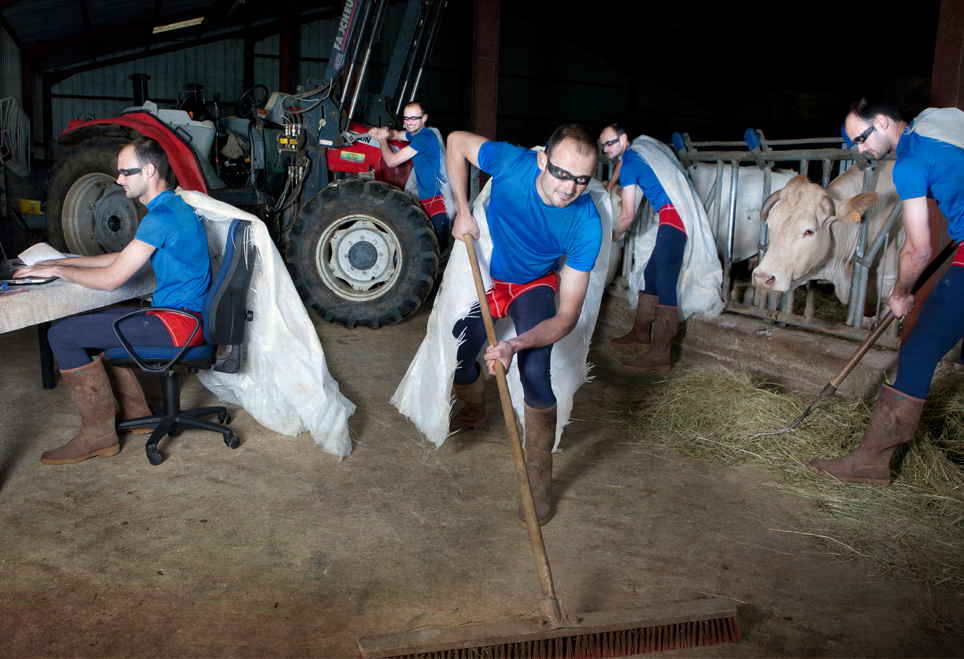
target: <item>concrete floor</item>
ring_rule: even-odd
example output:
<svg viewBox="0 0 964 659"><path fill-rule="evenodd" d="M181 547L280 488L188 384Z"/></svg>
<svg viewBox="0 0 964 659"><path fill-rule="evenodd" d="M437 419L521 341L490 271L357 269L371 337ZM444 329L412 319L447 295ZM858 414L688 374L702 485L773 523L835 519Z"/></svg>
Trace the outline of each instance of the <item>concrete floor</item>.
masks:
<svg viewBox="0 0 964 659"><path fill-rule="evenodd" d="M240 409L232 410L241 448L229 451L217 435L189 431L166 441L166 462L153 468L144 457L142 438L123 435L120 455L69 466L42 466L39 455L72 435L79 420L64 387L41 390L35 330L4 334L0 444L0 655L7 657L355 657L358 637L417 628L499 621L536 612L541 597L527 536L516 523L517 492L494 382L489 386L490 426L449 440L436 454L420 440L413 426L387 403L421 340L429 309L400 326L373 331L316 323L332 373L359 411L351 419L355 452L341 463L316 447L307 435L295 438L268 432ZM776 493L774 477L753 469L712 467L636 442L605 421L605 410L624 405L654 378L620 370L627 353L608 347L607 338L624 329L628 311L610 300L606 318L617 318L617 327L601 323L591 356L595 379L581 389L555 465L553 497L555 517L543 530L558 593L567 612L619 609L692 600L711 594L734 600L745 639L739 643L664 654L683 657L964 656L964 638L934 631L926 625L932 611L962 629L964 608L960 595L865 575L809 537L784 532L812 513L807 505ZM190 377L185 377L183 407L213 404L215 398Z"/></svg>

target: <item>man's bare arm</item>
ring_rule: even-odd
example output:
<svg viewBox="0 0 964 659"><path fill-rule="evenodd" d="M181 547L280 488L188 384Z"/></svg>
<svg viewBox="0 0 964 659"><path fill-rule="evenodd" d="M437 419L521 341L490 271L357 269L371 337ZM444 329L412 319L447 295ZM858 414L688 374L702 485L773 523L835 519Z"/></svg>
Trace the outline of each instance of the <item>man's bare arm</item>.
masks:
<svg viewBox="0 0 964 659"><path fill-rule="evenodd" d="M903 222L905 234L905 241L899 253L898 262L898 278L891 295L886 302L896 317L903 317L914 308L914 296L911 292L915 283L927 265L932 254L928 210L926 196L903 201Z"/></svg>
<svg viewBox="0 0 964 659"><path fill-rule="evenodd" d="M576 327L587 292L591 273L574 270L564 265L560 271L559 308L555 316L544 321L519 336L500 342L497 346L488 348L485 354L490 374L494 374L494 359L500 359L507 371L513 355L521 350L552 345L567 335Z"/></svg>
<svg viewBox="0 0 964 659"><path fill-rule="evenodd" d="M628 230L635 216L636 204L636 185L628 185L623 187L621 191L622 207L620 216L616 219L615 234L617 238Z"/></svg>
<svg viewBox="0 0 964 659"><path fill-rule="evenodd" d="M614 167L611 175L608 181L604 185L607 192L611 192L613 186L619 182L619 174L621 169L622 159L620 158L617 162Z"/></svg>
<svg viewBox="0 0 964 659"><path fill-rule="evenodd" d="M19 271L17 276L56 277L89 288L99 290L114 291L128 281L148 260L156 248L135 238L121 253L116 253L73 259L58 259L54 262L45 261Z"/></svg>
<svg viewBox="0 0 964 659"><path fill-rule="evenodd" d="M383 159L388 167L396 167L406 162L415 156L418 152L410 146L405 147L396 152L392 151L389 140L404 140L405 133L397 130L384 128L373 128L369 131L369 135L378 140Z"/></svg>
<svg viewBox="0 0 964 659"><path fill-rule="evenodd" d="M468 176L470 164L478 167L478 155L480 147L489 140L479 135L464 131L456 131L449 134L447 141L447 158L446 162L454 200L456 207L456 215L453 225L452 235L460 241L467 232L477 239L479 235L478 226L471 212L468 201Z"/></svg>

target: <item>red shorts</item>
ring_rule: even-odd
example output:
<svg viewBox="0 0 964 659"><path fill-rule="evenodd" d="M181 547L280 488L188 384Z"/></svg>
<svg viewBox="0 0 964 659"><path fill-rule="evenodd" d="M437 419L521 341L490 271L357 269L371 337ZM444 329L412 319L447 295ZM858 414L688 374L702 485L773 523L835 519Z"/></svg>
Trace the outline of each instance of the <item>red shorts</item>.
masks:
<svg viewBox="0 0 964 659"><path fill-rule="evenodd" d="M180 314L162 311L148 311L146 315L152 315L158 317L168 330L176 347L184 346L196 324L194 321ZM197 346L205 343L205 339L204 334L200 325L200 318L198 317L198 329L190 343L190 346ZM188 313L198 316L198 314L185 310Z"/></svg>
<svg viewBox="0 0 964 659"><path fill-rule="evenodd" d="M420 204L430 218L438 214L446 214L446 208L444 200L441 195L436 195L436 196L426 200L420 200Z"/></svg>
<svg viewBox="0 0 964 659"><path fill-rule="evenodd" d="M558 289L559 276L555 271L528 283L522 284L516 284L500 281L493 278L493 286L487 293L487 299L492 317L498 319L506 316L508 308L515 299L524 293L539 286L546 286L551 288L555 294Z"/></svg>
<svg viewBox="0 0 964 659"><path fill-rule="evenodd" d="M673 204L665 204L658 212L659 219L658 223L660 226L667 225L677 228L686 235L686 230L682 220L675 208Z"/></svg>

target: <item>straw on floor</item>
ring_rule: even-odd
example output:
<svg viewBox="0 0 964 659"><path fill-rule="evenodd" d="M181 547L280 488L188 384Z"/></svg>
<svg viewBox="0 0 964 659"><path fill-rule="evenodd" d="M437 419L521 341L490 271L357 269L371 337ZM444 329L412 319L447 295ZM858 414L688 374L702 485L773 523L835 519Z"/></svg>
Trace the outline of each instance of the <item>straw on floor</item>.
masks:
<svg viewBox="0 0 964 659"><path fill-rule="evenodd" d="M807 420L792 432L762 438L751 435L785 427L811 403L814 395L786 391L758 377L745 374L678 368L668 379L645 388L632 408L621 411L620 417L630 428L636 442L667 445L689 456L720 465L749 465L775 473L782 492L810 500L816 513L802 530L826 543L827 550L852 560L869 573L911 580L953 590L964 588L964 372L958 367L940 367L930 392L915 440L899 450L892 464L894 479L890 487L840 483L809 472L803 466L813 457L838 457L857 448L874 404L853 399L831 398L821 400Z"/></svg>

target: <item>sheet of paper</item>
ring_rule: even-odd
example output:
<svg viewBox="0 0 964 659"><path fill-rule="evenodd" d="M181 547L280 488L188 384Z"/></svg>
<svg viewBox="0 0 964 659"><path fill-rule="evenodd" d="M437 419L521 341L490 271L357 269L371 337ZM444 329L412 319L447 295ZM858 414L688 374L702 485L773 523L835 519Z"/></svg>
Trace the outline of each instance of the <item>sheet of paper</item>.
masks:
<svg viewBox="0 0 964 659"><path fill-rule="evenodd" d="M39 243L32 246L20 254L19 257L25 265L30 266L35 264L40 261L64 258L75 257L78 255L66 254L65 255L46 243Z"/></svg>

